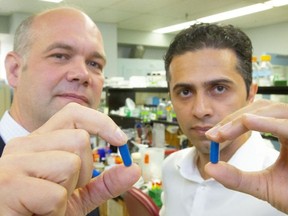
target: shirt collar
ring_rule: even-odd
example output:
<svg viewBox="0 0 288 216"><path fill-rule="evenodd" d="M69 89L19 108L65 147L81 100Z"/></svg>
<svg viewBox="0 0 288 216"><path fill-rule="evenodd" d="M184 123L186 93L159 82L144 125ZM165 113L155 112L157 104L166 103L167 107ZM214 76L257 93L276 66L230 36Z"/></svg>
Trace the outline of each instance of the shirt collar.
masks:
<svg viewBox="0 0 288 216"><path fill-rule="evenodd" d="M29 132L14 120L11 116L7 110L0 121L0 132L4 142L6 143L10 141L11 139L28 135L31 132Z"/></svg>
<svg viewBox="0 0 288 216"><path fill-rule="evenodd" d="M240 169L247 171L260 169L259 168L263 162L261 158L255 157L255 150L261 151L261 147L259 148L263 141L263 139L259 132L252 131L250 138L236 151L236 152L231 158L228 163ZM196 157L197 151L195 147L191 147L181 151L185 151L181 156L176 163L178 169L181 175L185 178L199 183L205 180L202 178L196 165ZM243 159L243 155L245 155L245 162ZM213 179L208 179L209 182ZM251 168L251 163L253 165Z"/></svg>
<svg viewBox="0 0 288 216"><path fill-rule="evenodd" d="M180 173L183 177L192 181L199 182L199 183L204 181L200 174L197 166L196 165L196 158L197 152L195 147L191 147L184 150L182 150L184 154L181 155L181 156L176 163L177 167L178 168Z"/></svg>

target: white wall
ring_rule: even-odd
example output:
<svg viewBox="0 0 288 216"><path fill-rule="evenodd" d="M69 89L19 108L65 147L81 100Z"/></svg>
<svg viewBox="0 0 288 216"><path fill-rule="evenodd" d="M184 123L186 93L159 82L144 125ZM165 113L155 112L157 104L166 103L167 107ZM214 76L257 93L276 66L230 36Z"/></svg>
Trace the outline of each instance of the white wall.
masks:
<svg viewBox="0 0 288 216"><path fill-rule="evenodd" d="M104 42L104 48L106 53L107 59L107 64L104 69L105 76L109 77L113 76L117 76L117 52L118 54L117 47L117 29L116 24L96 23L98 27L102 33L103 38Z"/></svg>
<svg viewBox="0 0 288 216"><path fill-rule="evenodd" d="M6 75L4 63L5 57L8 51L12 50L13 44L13 36L9 34L0 34L0 80L3 79L6 81Z"/></svg>
<svg viewBox="0 0 288 216"><path fill-rule="evenodd" d="M139 45L158 47L168 47L174 35L170 34L159 34L150 32L138 31L119 29L118 30L118 36L117 40L119 44L129 44L136 45L141 44Z"/></svg>
<svg viewBox="0 0 288 216"><path fill-rule="evenodd" d="M284 22L286 23L281 23L279 24L266 26L253 29L250 29L244 30L250 38L251 38L254 49L254 55L260 57L261 54L266 53L273 53L277 54L288 55L288 22Z"/></svg>
<svg viewBox="0 0 288 216"><path fill-rule="evenodd" d="M125 78L123 79L129 80L129 77L133 76L146 76L148 72L149 73L157 71L164 71L164 63L162 59L157 60L155 59L138 59L118 58L118 76L121 76Z"/></svg>
<svg viewBox="0 0 288 216"><path fill-rule="evenodd" d="M288 22L283 22L285 23L281 23L273 25L269 25L251 29L242 29L251 39L253 44L254 50L255 55L260 55L267 52L288 55ZM121 44L140 45L156 47L168 47L171 41L175 35L169 34L158 34L146 32L132 31L120 29L118 31L118 37L117 41Z"/></svg>
<svg viewBox="0 0 288 216"><path fill-rule="evenodd" d="M146 73L150 69L149 65L150 65L154 65L156 60L163 61L163 55L175 35L168 34L164 34L164 35L146 32L123 30L119 29L118 32L118 43L122 45L118 47L118 76L122 76L127 77L127 75L132 75L133 71L135 71L135 75L142 75ZM252 53L260 59L261 54L266 53L272 53L277 54L288 55L288 22L278 24L265 26L252 29L242 29L251 38L254 49ZM129 53L133 45L139 45L144 45L146 50L143 59L129 59L125 60L120 58L129 58ZM157 56L146 51L150 50L149 51L153 50L153 53L157 53ZM142 68L144 64L148 65L148 66ZM163 65L159 64L163 69ZM139 73L142 69L143 73ZM126 69L126 72L122 71Z"/></svg>
<svg viewBox="0 0 288 216"><path fill-rule="evenodd" d="M17 28L21 22L29 16L32 14L24 13L15 13L10 16L9 28L9 32L10 34L14 34Z"/></svg>

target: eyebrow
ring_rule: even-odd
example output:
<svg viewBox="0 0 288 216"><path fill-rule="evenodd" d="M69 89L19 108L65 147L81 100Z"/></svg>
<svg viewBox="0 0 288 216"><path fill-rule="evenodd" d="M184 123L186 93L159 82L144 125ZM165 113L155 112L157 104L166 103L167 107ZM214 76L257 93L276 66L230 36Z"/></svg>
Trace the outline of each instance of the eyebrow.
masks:
<svg viewBox="0 0 288 216"><path fill-rule="evenodd" d="M222 79L217 79L205 82L204 81L204 86L215 85L220 83L227 84L234 84L234 83L233 81L229 79L225 79L221 78Z"/></svg>
<svg viewBox="0 0 288 216"><path fill-rule="evenodd" d="M71 46L65 43L57 42L55 43L54 43L50 45L45 49L44 53L46 53L54 49L63 49L68 51L72 51L76 49ZM96 51L92 53L91 56L95 58L102 59L106 64L106 57L102 54Z"/></svg>
<svg viewBox="0 0 288 216"><path fill-rule="evenodd" d="M217 79L209 81L204 82L203 85L204 86L211 86L216 85L220 83L227 84L234 84L234 82L228 79L226 79L220 78L222 79ZM192 89L195 88L195 85L191 83L177 83L173 88L172 90L174 90L178 88L188 88Z"/></svg>
<svg viewBox="0 0 288 216"><path fill-rule="evenodd" d="M96 51L91 55L95 58L102 59L104 62L105 65L107 61L105 56L100 53Z"/></svg>
<svg viewBox="0 0 288 216"><path fill-rule="evenodd" d="M182 88L193 88L194 85L189 83L178 83L175 85L174 86L172 90L174 91L175 89Z"/></svg>
<svg viewBox="0 0 288 216"><path fill-rule="evenodd" d="M59 49L63 49L71 51L73 50L73 47L64 43L56 42L58 43L54 43L50 45L46 48L44 52L46 53L47 52L51 51L51 50L59 48Z"/></svg>

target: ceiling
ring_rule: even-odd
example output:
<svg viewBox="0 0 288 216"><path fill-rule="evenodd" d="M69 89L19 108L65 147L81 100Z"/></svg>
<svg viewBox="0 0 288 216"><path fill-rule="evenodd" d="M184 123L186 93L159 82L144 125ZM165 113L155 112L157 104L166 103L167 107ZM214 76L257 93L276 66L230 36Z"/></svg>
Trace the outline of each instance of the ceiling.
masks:
<svg viewBox="0 0 288 216"><path fill-rule="evenodd" d="M59 4L44 2L37 0L0 0L0 15L7 16L17 12L34 13L49 8L61 5L75 6L83 10L96 22L115 23L119 29L123 29L143 31L151 31L155 29L183 22L192 20L214 14L250 5L257 3L264 2L264 0L65 0ZM284 22L288 22L288 6L278 7L270 10L229 20L222 23L229 23L244 29L279 23Z"/></svg>

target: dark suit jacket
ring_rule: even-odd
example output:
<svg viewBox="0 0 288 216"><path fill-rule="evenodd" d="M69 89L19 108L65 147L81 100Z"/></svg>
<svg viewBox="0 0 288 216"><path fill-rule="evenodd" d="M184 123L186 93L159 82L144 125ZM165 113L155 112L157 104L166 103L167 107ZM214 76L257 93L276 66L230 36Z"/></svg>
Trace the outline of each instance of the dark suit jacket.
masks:
<svg viewBox="0 0 288 216"><path fill-rule="evenodd" d="M1 157L3 150L5 146L5 144L1 136L0 137L0 157Z"/></svg>
<svg viewBox="0 0 288 216"><path fill-rule="evenodd" d="M0 157L1 157L3 150L5 146L5 144L1 136L0 137ZM99 214L99 209L97 208L89 214L86 216L98 216Z"/></svg>

